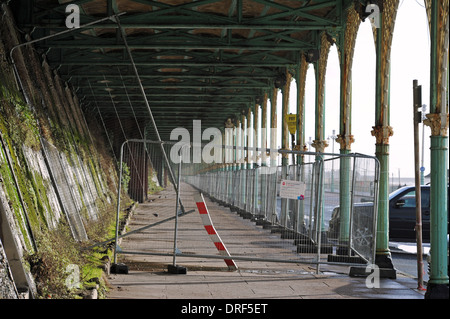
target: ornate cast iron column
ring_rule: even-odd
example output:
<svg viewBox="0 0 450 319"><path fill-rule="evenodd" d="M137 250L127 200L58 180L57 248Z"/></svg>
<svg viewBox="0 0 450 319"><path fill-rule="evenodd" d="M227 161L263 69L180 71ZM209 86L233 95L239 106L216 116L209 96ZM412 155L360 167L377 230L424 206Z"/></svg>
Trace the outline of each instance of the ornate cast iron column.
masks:
<svg viewBox="0 0 450 319"><path fill-rule="evenodd" d="M390 81L390 54L396 16L399 0L387 0L382 3L380 18L380 28L373 29L375 39L376 51L376 98L375 125L371 133L376 139L376 155L380 163L379 204L378 208L377 231L376 263L380 268L389 269L394 272L396 272L392 263L391 254L389 248L389 235L388 231L389 221L389 139L393 134L393 130L390 124L390 103L389 99ZM394 273L387 276L396 276Z"/></svg>
<svg viewBox="0 0 450 319"><path fill-rule="evenodd" d="M296 144L294 150L299 151L305 151L307 150L305 142L305 96L306 74L307 74L308 64L306 61L305 55L301 53L300 59L300 63L295 73L296 78L297 94L297 121L296 140ZM296 230L299 232L305 232L304 207L304 201L299 201L295 210L297 215L296 220ZM302 165L304 161L304 155L298 155L296 159L297 159L297 170L300 166L300 169L304 170L304 166ZM304 172L297 172L298 176L299 174L303 180L304 178Z"/></svg>
<svg viewBox="0 0 450 319"><path fill-rule="evenodd" d="M324 149L329 145L324 137L324 127L325 91L325 79L328 56L331 44L328 40L326 33L321 33L320 49L320 53L318 61L314 63L315 69L316 81L315 114L315 138L313 141L312 145L316 150L316 152L324 152Z"/></svg>
<svg viewBox="0 0 450 319"><path fill-rule="evenodd" d="M283 150L290 150L289 143L289 134L288 125L286 119L286 115L288 114L289 102L289 97L291 80L291 76L288 70L286 70L285 82L281 89L282 91L282 125L281 129L282 139L282 146L281 144ZM288 165L288 160L289 154L282 154L282 165L284 166Z"/></svg>
<svg viewBox="0 0 450 319"><path fill-rule="evenodd" d="M281 121L282 125L281 130L281 135L282 139L281 144L281 148L284 150L290 150L289 143L289 134L288 125L286 119L286 115L288 114L289 102L290 85L291 81L291 75L287 69L285 72L284 82L281 87L282 97L282 108ZM285 198L281 198L281 213L280 220L282 226L287 227L288 214L289 208L289 201ZM282 153L282 179L286 179L288 174L288 162L289 154Z"/></svg>
<svg viewBox="0 0 450 319"><path fill-rule="evenodd" d="M448 230L448 173L446 165L448 161L448 129L449 125L448 100L449 24L449 0L434 1L428 0L426 3L430 26L431 44L430 89L430 111L424 123L431 127L431 160L430 221L430 253L431 257L430 276L425 297L429 299L449 299L448 256L447 234Z"/></svg>
<svg viewBox="0 0 450 319"><path fill-rule="evenodd" d="M267 157L268 153L266 150L268 146L267 143L267 138L268 134L267 129L267 109L268 95L266 91L264 94L262 103L261 108L261 143L262 143L261 148L263 149L261 152L261 166L267 166Z"/></svg>
<svg viewBox="0 0 450 319"><path fill-rule="evenodd" d="M304 135L305 129L304 125L305 115L305 96L306 76L308 68L308 64L304 55L302 54L300 58L300 64L296 71L297 98L297 134L295 150L300 151L306 151L305 137ZM302 163L302 156L297 156L297 163Z"/></svg>
<svg viewBox="0 0 450 319"><path fill-rule="evenodd" d="M261 102L255 104L254 108L253 117L253 152L252 156L253 160L253 168L257 168L258 166L258 162L260 158L260 152L256 149L261 147L259 144L259 139L261 131L259 126L259 122L258 120L260 112L259 107Z"/></svg>
<svg viewBox="0 0 450 319"><path fill-rule="evenodd" d="M337 43L338 47L340 66L340 124L338 136L336 140L340 145L340 154L349 154L351 151L351 145L354 141L354 137L351 133L351 121L352 103L351 99L352 85L352 68L355 44L358 31L361 21L358 13L352 5L347 11L345 29L341 37ZM350 192L351 190L351 180L350 173L351 159L343 156L340 160L340 199L340 216L341 220L340 225L339 239L342 244L348 243L349 239L350 214L351 208ZM349 253L344 249L337 252L344 254Z"/></svg>
<svg viewBox="0 0 450 319"><path fill-rule="evenodd" d="M272 167L276 167L277 165L277 157L278 153L274 151L277 147L277 100L278 90L277 88L273 88L270 95L271 107L271 116L270 139L270 166Z"/></svg>

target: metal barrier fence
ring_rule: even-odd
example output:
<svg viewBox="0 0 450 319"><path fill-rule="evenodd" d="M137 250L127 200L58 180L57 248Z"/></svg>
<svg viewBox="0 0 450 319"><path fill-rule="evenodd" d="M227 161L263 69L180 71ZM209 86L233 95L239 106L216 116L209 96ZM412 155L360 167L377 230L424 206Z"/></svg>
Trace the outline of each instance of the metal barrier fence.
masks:
<svg viewBox="0 0 450 319"><path fill-rule="evenodd" d="M164 169L159 152L163 149L169 154L175 192L162 191L155 212L160 217L157 221L149 217L149 224L122 235L116 234L115 242L122 237L144 234L149 245L143 246L136 240L132 250L122 251L117 247L118 253L172 257L174 267L177 257L199 258L215 260L224 258L217 250L223 246L231 260L235 260L315 264L318 272L320 264L362 265L374 263L375 254L377 198L379 169L376 158L358 154L345 155L287 151L278 152L297 156L299 164L273 167L242 164L190 163L183 155L192 154L192 145L186 144L187 154L180 148L173 152L174 142L163 142L162 148L160 142L138 140L125 143L144 143L149 165L158 168L158 180L163 185ZM234 237L222 236L223 243L211 245L209 229L213 229L218 238L222 227L206 227L197 214L189 214L200 209L191 201L198 192L237 213L244 219L249 219L253 226L242 232L238 229L233 229ZM213 215L211 221L221 223ZM187 184L197 189L183 187Z"/></svg>
<svg viewBox="0 0 450 319"><path fill-rule="evenodd" d="M340 262L346 263L373 264L375 258L376 224L379 169L377 158L358 154L341 155L337 154L323 154L303 152L283 152L287 154L302 155L302 164L272 167L257 167L252 169L229 165L226 169L206 172L196 175L185 177L185 180L215 201L246 218L253 220L256 224L279 234L281 239L292 240L298 254L303 256L315 254L314 260L317 264ZM293 192L300 184L303 191L298 197L284 194L283 184L291 184Z"/></svg>

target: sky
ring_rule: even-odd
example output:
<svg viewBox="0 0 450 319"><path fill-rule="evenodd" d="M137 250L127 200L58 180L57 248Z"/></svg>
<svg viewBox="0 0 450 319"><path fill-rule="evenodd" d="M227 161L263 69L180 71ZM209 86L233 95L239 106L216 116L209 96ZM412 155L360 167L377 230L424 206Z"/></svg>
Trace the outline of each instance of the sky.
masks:
<svg viewBox="0 0 450 319"><path fill-rule="evenodd" d="M429 112L430 52L430 41L427 18L423 0L401 0L397 14L391 51L390 124L393 128L394 134L390 139L390 174L396 178L414 177L413 110L412 88L414 79L418 79L418 84L422 86L422 103L427 105L427 113ZM360 26L357 37L354 56L352 79L352 133L356 141L352 145L352 152L374 155L375 151L375 138L370 134L375 121L375 46L370 21L366 19ZM334 129L338 135L339 129L339 67L336 46L331 46L326 73L325 120L325 137L331 136ZM307 72L305 104L305 140L314 139L314 76L312 64ZM425 175L430 173L430 153L429 149L431 130L426 126L424 137L425 145L424 159ZM296 96L295 83L291 83L290 110L295 113ZM339 144L335 143L334 147L335 153L339 153ZM419 131L420 140L422 140L422 124L420 124ZM332 143L325 151L332 153Z"/></svg>

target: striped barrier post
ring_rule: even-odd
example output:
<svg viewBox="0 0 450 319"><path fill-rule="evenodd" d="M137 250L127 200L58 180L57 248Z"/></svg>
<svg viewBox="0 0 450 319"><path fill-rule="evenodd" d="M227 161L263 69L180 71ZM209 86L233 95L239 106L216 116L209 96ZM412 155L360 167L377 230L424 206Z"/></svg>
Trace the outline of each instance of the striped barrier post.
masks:
<svg viewBox="0 0 450 319"><path fill-rule="evenodd" d="M195 201L205 229L219 252L220 255L224 255L230 257L231 257L229 253L213 225L210 215L207 208L202 193L195 194ZM229 270L237 270L238 267L232 259L223 259L227 265Z"/></svg>

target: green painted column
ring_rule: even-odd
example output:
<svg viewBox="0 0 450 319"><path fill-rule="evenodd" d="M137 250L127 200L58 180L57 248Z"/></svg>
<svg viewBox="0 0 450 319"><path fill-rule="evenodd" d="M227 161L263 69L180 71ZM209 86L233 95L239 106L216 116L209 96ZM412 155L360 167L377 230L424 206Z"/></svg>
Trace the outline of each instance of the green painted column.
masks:
<svg viewBox="0 0 450 319"><path fill-rule="evenodd" d="M315 139L312 145L318 153L323 153L328 144L325 138L325 79L329 52L331 45L325 32L323 32L320 37L320 52L318 61L314 62L316 83L315 98Z"/></svg>
<svg viewBox="0 0 450 319"><path fill-rule="evenodd" d="M430 228L431 264L431 270L429 284L441 284L448 285L449 281L447 273L448 253L447 239L446 237L448 224L447 197L447 190L448 184L447 169L446 165L448 162L448 138L445 136L431 136L431 174L430 207Z"/></svg>
<svg viewBox="0 0 450 319"><path fill-rule="evenodd" d="M317 153L323 153L328 144L325 138L325 80L328 57L331 45L325 32L323 32L320 37L320 53L318 61L314 63L316 80L315 103L315 139L312 145L315 149ZM321 203L317 203L317 207L322 209L318 211L316 216L318 217L320 212L321 219L318 224L319 225L318 230L323 238L326 229L324 222L323 206L324 196L321 196ZM316 170L317 180L320 178L320 171ZM320 158L316 155L316 162L319 163Z"/></svg>
<svg viewBox="0 0 450 319"><path fill-rule="evenodd" d="M225 144L224 153L225 163L227 174L227 184L226 195L228 199L229 204L232 197L232 170L233 162L232 157L233 151L231 148L233 145L233 133L234 125L231 119L232 118L228 118L224 125L225 127L224 132L225 130Z"/></svg>
<svg viewBox="0 0 450 319"><path fill-rule="evenodd" d="M247 169L252 169L253 167L253 149L252 151L253 145L253 130L252 123L253 113L252 108L249 108L247 114L247 125L246 136L247 154L246 158L247 166L246 164Z"/></svg>
<svg viewBox="0 0 450 319"><path fill-rule="evenodd" d="M340 145L340 154L346 155L351 152L351 145L354 141L351 131L351 121L352 103L351 99L352 85L352 65L356 38L359 27L361 21L358 13L352 5L346 12L346 22L344 32L337 43L340 51L340 120L339 133L336 140ZM350 228L351 202L351 158L345 156L340 158L339 182L340 180L339 191L340 222L339 241L344 247L338 250L338 254L349 254L350 252L346 246L350 240L350 236L349 232Z"/></svg>
<svg viewBox="0 0 450 319"><path fill-rule="evenodd" d="M259 119L259 109L260 107L258 103L255 103L254 107L253 116L253 140L252 149L253 147L252 156L253 167L254 172L253 193L253 209L252 214L259 214L259 210L261 202L260 183L260 178L259 173L261 172L257 169L258 167L258 162L259 158L257 148L260 148L259 141L259 137L260 131L258 117Z"/></svg>
<svg viewBox="0 0 450 319"><path fill-rule="evenodd" d="M349 232L350 228L351 197L351 157L341 157L339 161L340 161L340 167L339 174L340 178L339 193L340 224L339 231L339 241L340 245L343 245L342 249L338 250L338 254L343 254L343 255L351 253L346 246L350 240L350 236ZM340 154L346 155L350 153L350 150L346 149L340 149Z"/></svg>
<svg viewBox="0 0 450 319"><path fill-rule="evenodd" d="M268 146L267 141L268 132L267 131L267 110L268 94L264 93L263 99L261 107L261 144L262 142L261 148L265 149L261 152L261 165L262 167L267 166L267 151L265 150Z"/></svg>
<svg viewBox="0 0 450 319"><path fill-rule="evenodd" d="M246 171L245 173L246 167L246 134L246 115L242 114L241 117L241 133L240 137L241 141L240 141L242 149L241 150L241 161L240 165L241 175L241 199L242 207L245 207L246 199Z"/></svg>
<svg viewBox="0 0 450 319"><path fill-rule="evenodd" d="M234 206L238 207L239 205L240 207L241 199L240 193L241 181L240 177L241 163L240 165L241 159L241 152L240 148L241 144L241 131L242 133L240 120L238 117L235 129L234 140L235 149L234 150L234 164L233 168L235 172L234 175L234 183L237 184L234 188L235 189L237 193L234 194L235 198L234 199Z"/></svg>
<svg viewBox="0 0 450 319"><path fill-rule="evenodd" d="M236 124L234 127L233 131L233 135L232 140L233 138L233 143L232 160L233 164L232 167L233 171L236 171L237 169L238 151L237 146L238 148L238 143L239 125L239 120L237 120Z"/></svg>
<svg viewBox="0 0 450 319"><path fill-rule="evenodd" d="M448 129L449 125L448 100L448 69L449 5L449 0L432 1L429 10L431 43L430 88L430 112L423 123L431 127L430 149L431 153L430 204L430 255L431 259L430 276L427 286L426 299L449 299L448 254L447 232L448 228L448 173L447 169L448 159Z"/></svg>
<svg viewBox="0 0 450 319"><path fill-rule="evenodd" d="M259 144L260 130L259 123L258 119L259 119L260 110L260 106L259 104L255 104L253 115L253 150L252 154L253 164L253 168L254 168L258 167L259 155L259 151L255 150L261 147Z"/></svg>
<svg viewBox="0 0 450 319"><path fill-rule="evenodd" d="M295 77L297 89L297 120L296 141L295 150L300 151L305 151L305 121L304 123L305 115L305 94L306 76L308 65L304 54L302 53L300 63L296 71ZM296 224L296 230L302 234L306 231L304 215L305 201L303 200L298 202L296 213L297 211ZM297 174L301 181L305 182L304 163L304 155L298 155L296 159L297 165Z"/></svg>
<svg viewBox="0 0 450 319"><path fill-rule="evenodd" d="M277 102L278 90L277 88L273 88L270 93L271 109L271 115L270 119L271 123L270 130L270 150L271 148L270 157L270 167L275 168L273 167L277 167L277 158L278 154L273 151L273 150L277 149Z"/></svg>
<svg viewBox="0 0 450 319"><path fill-rule="evenodd" d="M377 225L376 251L375 262L378 267L386 269L383 273L390 277L395 276L395 270L392 261L389 245L389 143L389 139L393 134L393 130L390 124L390 102L389 98L390 84L390 57L392 40L394 29L395 21L399 0L387 0L383 2L383 10L380 14L380 28L374 29L375 42L376 46L376 74L375 125L371 133L376 139L376 147L375 154L379 161L380 165L379 199Z"/></svg>
<svg viewBox="0 0 450 319"><path fill-rule="evenodd" d="M381 268L394 268L392 262L389 246L389 168L389 144L377 143L376 146L376 150L375 154L379 161L380 165L379 197L378 208L376 253L376 263Z"/></svg>
<svg viewBox="0 0 450 319"><path fill-rule="evenodd" d="M267 153L266 149L268 145L267 144L267 109L268 95L265 91L263 98L261 109L261 148L263 149L261 152L261 167L266 167L267 165ZM261 177L261 211L262 215L267 216L267 203L268 199L267 194L267 175L266 168L263 168L264 173Z"/></svg>
<svg viewBox="0 0 450 319"><path fill-rule="evenodd" d="M278 152L273 151L277 149L277 104L278 88L272 88L269 93L269 96L271 105L270 124L270 128L269 132L270 136L270 167L269 171L270 177L273 177L273 174L277 174ZM270 221L273 222L275 221L276 213L277 213L276 209L276 205L272 205L273 209L268 210L266 213Z"/></svg>
<svg viewBox="0 0 450 319"><path fill-rule="evenodd" d="M286 70L285 82L281 89L282 91L282 108L281 121L282 125L281 129L282 139L282 150L289 150L289 132L287 123L286 118L287 113L288 115L289 101L290 86L291 80L291 76L288 70ZM285 198L281 198L281 226L288 227L288 221L289 201ZM282 153L282 179L287 179L289 167L289 155Z"/></svg>
<svg viewBox="0 0 450 319"><path fill-rule="evenodd" d="M241 165L241 169L246 169L247 167L247 126L246 128L247 120L247 116L244 114L242 114L241 119L242 130L241 139L241 145L243 148L242 147L241 160L242 160Z"/></svg>
<svg viewBox="0 0 450 319"><path fill-rule="evenodd" d="M253 114L252 107L250 107L247 112L247 124L246 137L245 135L246 141L247 150L246 159L246 169L251 171L253 168L253 149L252 151L253 145L253 131L252 122ZM250 171L246 175L246 189L247 199L246 203L248 204L246 208L247 212L253 213L254 201L254 185L255 179L252 177L254 172Z"/></svg>
<svg viewBox="0 0 450 319"><path fill-rule="evenodd" d="M282 134L282 150L289 150L290 148L289 146L290 136L286 119L286 115L288 114L289 104L289 94L290 92L291 76L287 69L286 72L285 82L282 88L282 126L281 130ZM288 155L283 153L282 158L282 165L287 167L288 163Z"/></svg>

